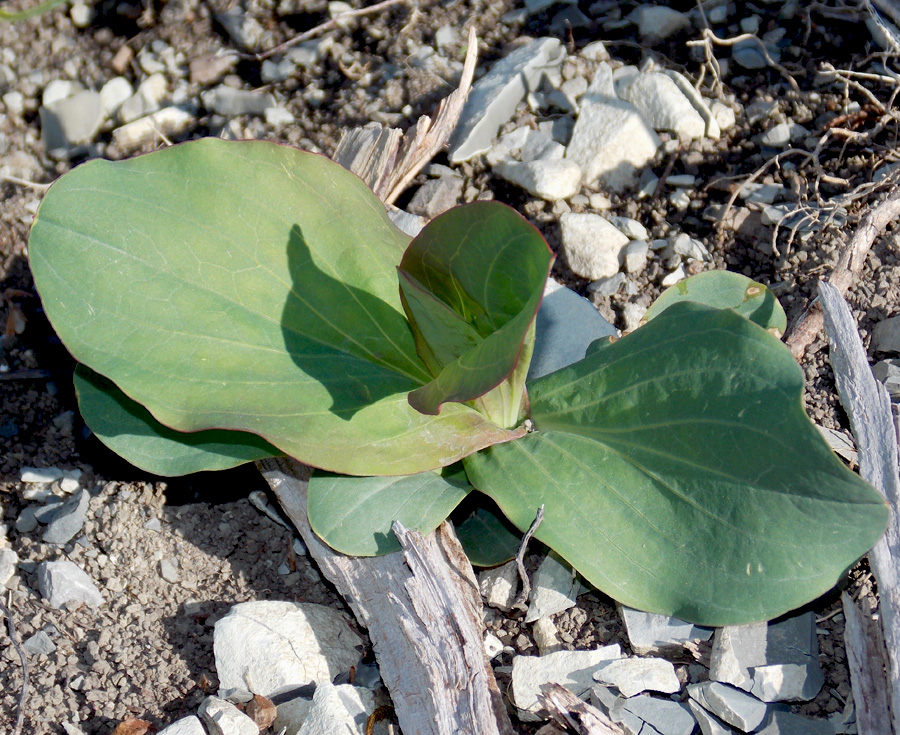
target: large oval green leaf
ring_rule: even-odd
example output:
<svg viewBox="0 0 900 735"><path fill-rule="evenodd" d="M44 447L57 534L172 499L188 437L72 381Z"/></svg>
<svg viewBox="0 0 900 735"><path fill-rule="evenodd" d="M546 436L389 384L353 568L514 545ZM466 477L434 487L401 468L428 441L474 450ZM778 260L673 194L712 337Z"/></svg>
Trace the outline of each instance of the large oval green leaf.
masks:
<svg viewBox="0 0 900 735"><path fill-rule="evenodd" d="M311 527L320 538L337 551L354 556L373 556L400 550L400 546L392 530L393 521L399 520L407 527L426 534L435 529L472 489L461 466L457 464L439 471L428 471L401 477L353 477L316 471L310 479L308 490L308 515Z"/></svg>
<svg viewBox="0 0 900 735"><path fill-rule="evenodd" d="M873 545L885 528L889 512L878 494L836 458L802 409L803 375L785 347L766 331L735 313L683 302L672 306L647 325L573 365L528 385L535 431L520 441L487 449L463 461L473 486L490 495L521 530L529 527L540 504L545 504L544 520L535 535L559 553L594 585L624 604L709 625L727 625L769 619L801 605L832 588L843 572Z"/></svg>
<svg viewBox="0 0 900 735"><path fill-rule="evenodd" d="M437 414L444 402L451 401L470 401L483 395L511 376L524 352L530 359L531 345L523 346L536 314L553 259L552 252L538 230L511 208L492 202L480 202L449 210L430 222L410 244L399 266L401 297L415 335L418 351L434 377L428 384L409 393L410 404L424 413ZM509 410L511 424L518 418L518 394ZM521 365L521 375L526 375L528 364ZM522 383L517 388L521 395Z"/></svg>
<svg viewBox="0 0 900 735"><path fill-rule="evenodd" d="M322 156L262 141L236 142L205 138L123 162L93 161L78 167L52 186L39 209L29 241L31 268L51 323L74 357L111 380L163 424L182 432L221 428L253 433L307 464L351 474L403 474L444 466L479 448L517 436L492 424L471 408L452 403L438 416L425 416L408 406L407 394L432 379L418 355L399 299L396 267L410 239L390 223L380 202L358 178Z"/></svg>
<svg viewBox="0 0 900 735"><path fill-rule="evenodd" d="M144 407L129 398L110 381L82 365L77 365L74 375L74 382L80 411L86 424L104 444L135 466L157 475L173 476L202 471L227 469L266 457L279 456L282 452L256 435L236 431L210 430L191 433L178 432L160 424Z"/></svg>

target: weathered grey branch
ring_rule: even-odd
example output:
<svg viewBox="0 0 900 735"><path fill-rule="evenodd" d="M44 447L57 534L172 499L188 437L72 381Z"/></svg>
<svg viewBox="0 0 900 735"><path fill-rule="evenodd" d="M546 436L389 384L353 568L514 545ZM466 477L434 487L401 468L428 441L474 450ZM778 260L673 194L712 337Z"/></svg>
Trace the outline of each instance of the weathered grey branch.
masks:
<svg viewBox="0 0 900 735"><path fill-rule="evenodd" d="M309 468L287 459L270 459L256 463L290 519L294 523L322 574L339 590L361 624L368 629L383 680L391 694L397 718L404 735L513 735L513 729L484 650L481 600L472 569L449 523L426 536L399 527L395 529L404 551L378 557L349 557L332 550L315 535L308 524L306 501Z"/></svg>
<svg viewBox="0 0 900 735"><path fill-rule="evenodd" d="M898 518L900 491L900 475L898 471L898 447L887 390L873 377L854 319L838 288L828 283L821 283L819 297L823 307L824 323L830 346L831 361L841 402L848 414L858 449L860 475L884 496L891 508L891 519L887 531L869 554L869 562L878 584L880 613L886 660L872 662L873 669L887 672L887 688L894 733L900 735L900 524Z"/></svg>
<svg viewBox="0 0 900 735"><path fill-rule="evenodd" d="M891 735L892 731L888 700L887 684L884 669L885 653L882 640L875 621L869 615L865 615L845 591L841 597L845 621L844 640L856 714L857 729L860 735Z"/></svg>

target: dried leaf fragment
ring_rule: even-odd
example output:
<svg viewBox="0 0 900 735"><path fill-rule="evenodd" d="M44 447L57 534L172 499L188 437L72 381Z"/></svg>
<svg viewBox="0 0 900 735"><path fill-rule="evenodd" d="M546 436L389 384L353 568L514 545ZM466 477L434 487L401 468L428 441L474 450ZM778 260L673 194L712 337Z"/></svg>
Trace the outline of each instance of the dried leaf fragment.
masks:
<svg viewBox="0 0 900 735"><path fill-rule="evenodd" d="M113 731L112 735L144 735L152 726L151 722L135 718L128 718L117 725Z"/></svg>
<svg viewBox="0 0 900 735"><path fill-rule="evenodd" d="M267 698L260 695L256 695L245 705L245 714L252 719L258 727L260 732L263 732L272 726L276 718L277 714L276 708L272 701Z"/></svg>

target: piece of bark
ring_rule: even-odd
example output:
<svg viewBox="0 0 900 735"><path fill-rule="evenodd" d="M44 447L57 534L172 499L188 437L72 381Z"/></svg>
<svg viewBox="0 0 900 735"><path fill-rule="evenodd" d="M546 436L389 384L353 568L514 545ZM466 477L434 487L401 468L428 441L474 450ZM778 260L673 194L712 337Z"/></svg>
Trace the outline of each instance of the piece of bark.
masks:
<svg viewBox="0 0 900 735"><path fill-rule="evenodd" d="M383 200L383 195L390 184L390 175L395 166L399 148L403 134L398 128L386 128L379 123L371 123L365 126L352 129L344 132L333 157L334 161L358 175L371 190Z"/></svg>
<svg viewBox="0 0 900 735"><path fill-rule="evenodd" d="M404 551L377 557L350 557L336 552L321 541L309 527L305 500L310 469L289 459L262 459L257 465L291 521L295 525L323 575L336 587L353 611L359 623L367 629L380 667L381 678L390 692L400 728L405 735L513 735L512 726L484 649L481 599L472 569L449 523L426 536L400 528L397 534Z"/></svg>
<svg viewBox="0 0 900 735"><path fill-rule="evenodd" d="M541 706L549 712L555 723L570 729L579 735L623 735L623 730L599 709L588 703L583 701L566 688L558 684L551 683L542 685L541 692L538 696Z"/></svg>
<svg viewBox="0 0 900 735"><path fill-rule="evenodd" d="M868 615L864 615L845 591L841 597L845 621L844 641L856 715L858 735L891 735L892 731L884 666L885 657L884 646L875 621Z"/></svg>
<svg viewBox="0 0 900 735"><path fill-rule="evenodd" d="M421 170L445 145L456 127L473 81L477 54L477 41L473 26L469 32L467 54L458 88L439 103L434 120L424 115L403 135L398 129L386 129L376 124L350 130L343 134L334 155L334 160L360 176L386 205L391 205Z"/></svg>
<svg viewBox="0 0 900 735"><path fill-rule="evenodd" d="M882 666L888 679L886 684L894 733L900 735L900 524L897 519L900 506L900 476L898 472L898 448L888 393L873 376L856 325L849 308L837 288L828 283L821 283L819 297L823 307L825 329L829 340L831 361L841 402L847 412L858 449L860 476L878 489L892 510L888 529L869 554L869 562L878 584L879 609L886 660L873 662L871 666L877 672Z"/></svg>

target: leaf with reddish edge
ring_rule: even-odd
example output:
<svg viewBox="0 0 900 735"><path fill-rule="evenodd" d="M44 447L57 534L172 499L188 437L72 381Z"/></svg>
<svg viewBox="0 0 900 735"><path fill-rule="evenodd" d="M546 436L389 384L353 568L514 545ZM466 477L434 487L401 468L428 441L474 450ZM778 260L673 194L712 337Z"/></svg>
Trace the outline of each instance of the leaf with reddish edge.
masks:
<svg viewBox="0 0 900 735"><path fill-rule="evenodd" d="M410 404L423 413L438 414L444 403L472 401L488 393L513 375L522 354L530 357L531 328L554 257L540 233L514 210L497 202L481 202L447 211L430 222L408 247L399 266L401 299L414 333L417 351L434 379L409 393ZM517 389L504 405L502 415L491 415L494 421L508 427L517 423L523 383L517 380Z"/></svg>
<svg viewBox="0 0 900 735"><path fill-rule="evenodd" d="M471 407L454 402L438 416L426 416L410 407L406 395L433 378L419 356L398 295L396 267L410 239L392 224L381 203L359 178L322 156L267 142L201 139L120 162L96 160L77 167L53 184L38 210L29 240L30 265L46 312L58 335L76 359L108 378L163 425L180 432L221 429L252 433L306 464L348 474L408 474L448 465L473 451L520 435L495 424Z"/></svg>

